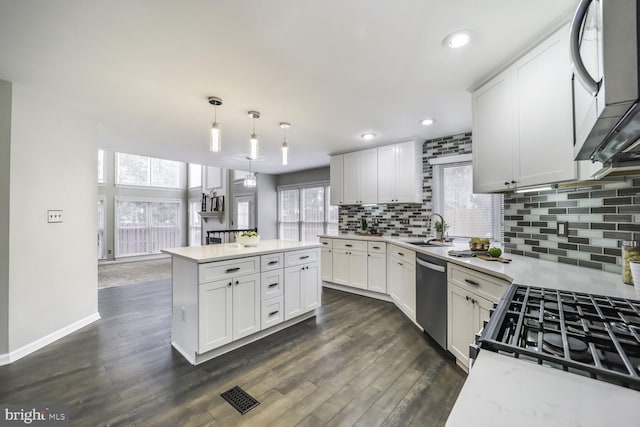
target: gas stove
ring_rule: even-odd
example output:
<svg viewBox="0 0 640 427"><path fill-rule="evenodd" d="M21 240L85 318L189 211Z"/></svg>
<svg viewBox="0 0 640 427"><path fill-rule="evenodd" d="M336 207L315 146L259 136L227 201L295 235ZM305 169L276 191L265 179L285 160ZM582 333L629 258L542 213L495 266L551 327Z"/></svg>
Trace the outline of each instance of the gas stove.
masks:
<svg viewBox="0 0 640 427"><path fill-rule="evenodd" d="M479 348L531 361L535 363L590 377L640 391L640 301L627 299L512 284L498 304L477 340L477 344L470 347L470 358L475 359Z"/></svg>

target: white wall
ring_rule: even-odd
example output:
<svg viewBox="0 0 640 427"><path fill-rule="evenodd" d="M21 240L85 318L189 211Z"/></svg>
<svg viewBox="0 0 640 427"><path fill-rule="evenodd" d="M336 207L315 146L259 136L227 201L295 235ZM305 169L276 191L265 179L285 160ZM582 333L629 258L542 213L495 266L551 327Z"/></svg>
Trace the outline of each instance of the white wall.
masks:
<svg viewBox="0 0 640 427"><path fill-rule="evenodd" d="M9 350L13 352L52 333L96 314L98 310L97 297L97 264L96 169L97 129L94 122L43 99L36 91L19 84L14 84L11 129L10 210L9 327ZM47 224L47 209L63 209L64 223Z"/></svg>
<svg viewBox="0 0 640 427"><path fill-rule="evenodd" d="M257 196L257 227L262 239L277 239L277 199L276 176L267 174L257 174L257 187L258 191Z"/></svg>
<svg viewBox="0 0 640 427"><path fill-rule="evenodd" d="M0 355L8 353L8 307L9 285L9 227L10 165L11 106L11 94L12 88L10 82L0 80Z"/></svg>

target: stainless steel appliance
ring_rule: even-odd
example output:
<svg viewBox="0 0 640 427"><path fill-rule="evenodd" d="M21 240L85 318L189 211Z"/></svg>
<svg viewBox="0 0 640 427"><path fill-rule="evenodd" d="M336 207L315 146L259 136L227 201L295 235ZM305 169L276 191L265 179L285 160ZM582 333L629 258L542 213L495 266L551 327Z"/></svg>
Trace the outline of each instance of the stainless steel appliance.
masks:
<svg viewBox="0 0 640 427"><path fill-rule="evenodd" d="M604 170L610 172L618 166L630 169L640 167L640 107L638 103L640 92L638 65L639 57L639 2L635 0L581 0L571 26L571 57L574 69L573 89L574 97L574 131L576 160L590 160L603 162Z"/></svg>
<svg viewBox="0 0 640 427"><path fill-rule="evenodd" d="M478 340L480 351L488 350L612 383L640 391L640 301L627 299L512 284L498 304L484 328ZM469 357L475 359L478 348L472 344Z"/></svg>
<svg viewBox="0 0 640 427"><path fill-rule="evenodd" d="M416 274L416 318L417 322L424 330L429 335L441 346L446 350L447 346L446 338L447 336L447 290L446 261L438 258L419 253L418 252L416 260L417 265Z"/></svg>

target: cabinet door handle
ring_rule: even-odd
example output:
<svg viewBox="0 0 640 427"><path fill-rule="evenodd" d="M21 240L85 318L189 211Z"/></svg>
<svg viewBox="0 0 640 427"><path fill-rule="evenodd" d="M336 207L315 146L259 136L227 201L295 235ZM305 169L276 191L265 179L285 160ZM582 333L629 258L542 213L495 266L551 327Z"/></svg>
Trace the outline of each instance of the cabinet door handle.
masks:
<svg viewBox="0 0 640 427"><path fill-rule="evenodd" d="M398 265L403 266L403 264L399 262L398 261Z"/></svg>
<svg viewBox="0 0 640 427"><path fill-rule="evenodd" d="M268 262L268 265L273 265L279 263L277 262L279 261L276 260Z"/></svg>
<svg viewBox="0 0 640 427"><path fill-rule="evenodd" d="M402 253L398 252L399 257L400 256L404 256L404 253Z"/></svg>
<svg viewBox="0 0 640 427"><path fill-rule="evenodd" d="M512 180L511 183L514 184L517 182L514 180Z"/></svg>
<svg viewBox="0 0 640 427"><path fill-rule="evenodd" d="M509 184L508 180L507 182L506 180L504 183L505 186L508 186Z"/></svg>
<svg viewBox="0 0 640 427"><path fill-rule="evenodd" d="M328 250L329 253L331 253L331 250Z"/></svg>
<svg viewBox="0 0 640 427"><path fill-rule="evenodd" d="M368 254L368 257L372 256L370 255L372 254Z"/></svg>
<svg viewBox="0 0 640 427"><path fill-rule="evenodd" d="M469 302L470 297L469 299L469 296L465 296L467 302L468 300Z"/></svg>
<svg viewBox="0 0 640 427"><path fill-rule="evenodd" d="M239 284L239 280L236 280L235 284L238 285Z"/></svg>
<svg viewBox="0 0 640 427"><path fill-rule="evenodd" d="M271 283L273 284L269 284L268 287L271 288L279 285L277 284L279 283Z"/></svg>
<svg viewBox="0 0 640 427"><path fill-rule="evenodd" d="M227 286L229 287L232 286L232 282L229 282Z"/></svg>
<svg viewBox="0 0 640 427"><path fill-rule="evenodd" d="M226 273L230 273L235 272L240 270L240 267L236 267L234 268L230 268L225 271Z"/></svg>
<svg viewBox="0 0 640 427"><path fill-rule="evenodd" d="M470 279L465 279L465 282L471 285L475 286L479 286L481 285L477 282Z"/></svg>
<svg viewBox="0 0 640 427"><path fill-rule="evenodd" d="M308 254L307 256L303 256L299 257L300 260L309 258Z"/></svg>
<svg viewBox="0 0 640 427"><path fill-rule="evenodd" d="M279 313L279 311L272 311L274 312L270 312L269 315L269 316L273 316Z"/></svg>

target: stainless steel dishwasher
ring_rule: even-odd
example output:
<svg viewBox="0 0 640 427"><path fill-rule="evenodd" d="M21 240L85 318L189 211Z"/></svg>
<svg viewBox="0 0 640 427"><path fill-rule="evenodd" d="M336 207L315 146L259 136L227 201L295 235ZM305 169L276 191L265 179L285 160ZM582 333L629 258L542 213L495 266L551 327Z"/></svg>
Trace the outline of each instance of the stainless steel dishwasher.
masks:
<svg viewBox="0 0 640 427"><path fill-rule="evenodd" d="M424 330L431 337L446 350L447 346L447 290L446 261L438 258L419 253L418 252L416 262L417 262L416 277L416 318L417 322Z"/></svg>

